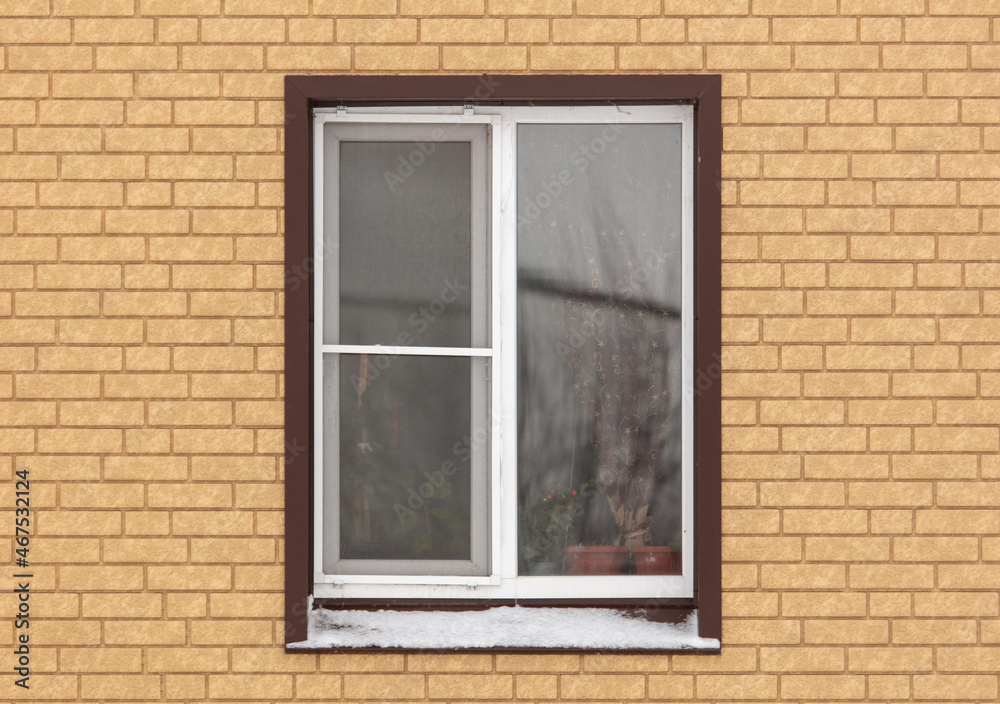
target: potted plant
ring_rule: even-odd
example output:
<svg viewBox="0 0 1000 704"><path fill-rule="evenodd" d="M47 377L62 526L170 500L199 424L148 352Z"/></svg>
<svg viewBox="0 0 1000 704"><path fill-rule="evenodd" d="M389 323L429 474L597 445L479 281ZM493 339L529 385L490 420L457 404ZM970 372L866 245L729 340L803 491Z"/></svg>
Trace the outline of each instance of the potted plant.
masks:
<svg viewBox="0 0 1000 704"><path fill-rule="evenodd" d="M519 513L520 540L523 560L522 573L532 575L557 574L562 571L562 554L574 525L584 512L584 503L593 493L593 480L574 487L552 489L532 499Z"/></svg>

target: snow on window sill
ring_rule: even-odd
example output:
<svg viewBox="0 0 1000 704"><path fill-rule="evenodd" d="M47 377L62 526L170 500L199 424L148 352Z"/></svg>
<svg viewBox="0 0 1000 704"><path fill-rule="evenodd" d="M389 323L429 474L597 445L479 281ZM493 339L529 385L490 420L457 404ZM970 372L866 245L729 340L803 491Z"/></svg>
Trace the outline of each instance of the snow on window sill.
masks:
<svg viewBox="0 0 1000 704"><path fill-rule="evenodd" d="M307 640L285 645L288 650L371 648L426 649L491 649L495 648L617 650L719 650L719 640L698 637L697 612L692 613L686 621L676 624L654 622L629 616L618 610L598 608L566 608L502 606L476 611L377 611L310 609Z"/></svg>

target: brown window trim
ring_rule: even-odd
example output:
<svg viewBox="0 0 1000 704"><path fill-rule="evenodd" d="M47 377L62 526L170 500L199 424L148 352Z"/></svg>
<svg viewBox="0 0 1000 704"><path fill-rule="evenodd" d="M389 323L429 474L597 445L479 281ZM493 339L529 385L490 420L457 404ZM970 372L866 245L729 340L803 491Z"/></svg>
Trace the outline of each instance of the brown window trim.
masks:
<svg viewBox="0 0 1000 704"><path fill-rule="evenodd" d="M314 107L443 104L513 105L517 104L588 105L621 103L640 104L686 103L695 105L695 437L695 596L691 599L651 600L530 601L531 606L600 606L624 609L657 621L680 621L697 607L701 637L721 639L721 407L719 383L721 340L721 170L721 76L713 75L463 75L459 76L285 76L285 94L285 636L286 644L307 639L307 610L312 588L312 397L313 393L312 364L312 147L311 112ZM376 609L381 608L480 609L509 604L501 600L466 600L445 602L321 600L326 608Z"/></svg>

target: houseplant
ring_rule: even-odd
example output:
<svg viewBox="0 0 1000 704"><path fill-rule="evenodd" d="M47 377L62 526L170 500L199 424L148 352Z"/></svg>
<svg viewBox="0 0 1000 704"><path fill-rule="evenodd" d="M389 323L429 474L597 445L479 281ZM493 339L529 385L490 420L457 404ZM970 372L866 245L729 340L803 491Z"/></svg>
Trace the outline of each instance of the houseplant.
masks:
<svg viewBox="0 0 1000 704"><path fill-rule="evenodd" d="M535 497L519 511L520 544L523 560L522 573L535 575L560 573L562 569L561 561L564 548L573 531L574 526L585 512L585 503L594 495L594 481L588 481L573 487L566 487L562 489L552 489Z"/></svg>

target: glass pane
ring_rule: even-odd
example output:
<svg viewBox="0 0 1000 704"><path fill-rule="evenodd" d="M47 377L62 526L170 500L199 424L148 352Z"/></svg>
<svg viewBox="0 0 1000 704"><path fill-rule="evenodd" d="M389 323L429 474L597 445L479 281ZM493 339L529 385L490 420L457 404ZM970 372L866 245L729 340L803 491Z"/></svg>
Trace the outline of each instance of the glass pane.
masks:
<svg viewBox="0 0 1000 704"><path fill-rule="evenodd" d="M447 142L425 143L409 141L341 141L340 146L339 188L339 271L326 271L326 281L339 281L339 290L327 291L326 343L470 347L471 343L471 142ZM339 311L339 340L335 322Z"/></svg>
<svg viewBox="0 0 1000 704"><path fill-rule="evenodd" d="M519 569L521 574L659 574L679 572L681 531L681 126L658 124L521 125L517 134L518 272Z"/></svg>
<svg viewBox="0 0 1000 704"><path fill-rule="evenodd" d="M339 483L339 504L328 502L325 520L338 524L340 560L470 560L472 527L471 455L468 444L471 426L472 362L469 358L348 354L324 356L324 463L328 483ZM327 572L346 572L327 566Z"/></svg>

